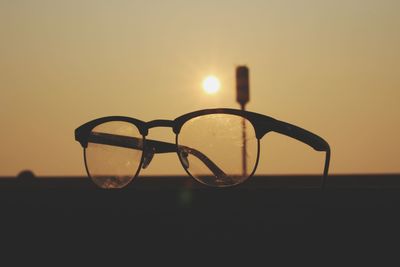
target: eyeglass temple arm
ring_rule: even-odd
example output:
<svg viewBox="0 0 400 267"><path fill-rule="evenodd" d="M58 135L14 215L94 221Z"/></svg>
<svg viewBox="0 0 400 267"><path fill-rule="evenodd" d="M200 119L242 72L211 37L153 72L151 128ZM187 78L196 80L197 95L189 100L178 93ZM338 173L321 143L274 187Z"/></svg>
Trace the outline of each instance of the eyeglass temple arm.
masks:
<svg viewBox="0 0 400 267"><path fill-rule="evenodd" d="M321 182L321 190L324 190L326 185L326 182L328 174L330 162L331 152L329 146L327 150L326 149L326 154L324 167L323 178Z"/></svg>
<svg viewBox="0 0 400 267"><path fill-rule="evenodd" d="M226 176L226 174L210 159L204 154L198 150L186 146L180 145L178 147L179 153L186 153L191 154L201 160L213 173L216 177L221 178L227 177ZM177 152L176 149L176 145L174 144L161 141L153 140L146 140L146 145L148 145L153 148L154 148L154 153L164 153Z"/></svg>
<svg viewBox="0 0 400 267"><path fill-rule="evenodd" d="M269 123L265 124L266 126L264 134L268 133L270 131L274 131L281 134L291 137L306 144L307 144L317 151L322 151L326 152L325 157L325 161L322 181L321 182L321 189L324 190L326 184L326 180L328 175L331 155L331 151L328 142L319 136L315 134L297 126L278 120L274 120L272 124ZM267 121L270 122L270 120Z"/></svg>
<svg viewBox="0 0 400 267"><path fill-rule="evenodd" d="M177 152L176 145L172 143L165 142L153 140L146 140L146 148L143 147L143 142L141 138L118 135L106 133L92 132L90 133L88 141L95 143L115 146L141 150L148 149L147 153L166 153ZM216 177L221 178L226 177L226 174L211 160L205 155L201 152L195 149L189 147L183 146L178 146L179 152L183 151L196 157L202 161L213 173Z"/></svg>

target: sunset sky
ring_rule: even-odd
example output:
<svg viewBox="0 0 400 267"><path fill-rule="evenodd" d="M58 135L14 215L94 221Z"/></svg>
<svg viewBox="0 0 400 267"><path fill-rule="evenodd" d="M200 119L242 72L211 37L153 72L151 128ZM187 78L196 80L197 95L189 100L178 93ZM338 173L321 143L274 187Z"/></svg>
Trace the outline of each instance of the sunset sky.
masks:
<svg viewBox="0 0 400 267"><path fill-rule="evenodd" d="M21 170L29 169L39 176L56 175L85 175L81 146L74 140L74 128L94 118L111 115L126 115L146 121L154 119L173 119L185 113L205 108L220 107L240 108L235 101L235 67L246 64L250 70L250 102L247 109L298 125L320 135L330 143L332 150L331 173L399 173L400 167L400 0L349 0L327 1L315 0L271 1L267 0L137 1L108 1L0 0L0 176L17 175ZM310 173L322 171L323 155L292 139L271 135L263 138L258 174L279 173ZM176 155L159 155L142 174L185 174ZM221 87L216 94L207 94L201 89L203 80L207 75L214 75L220 79ZM171 129L153 129L148 137L168 141L175 141Z"/></svg>

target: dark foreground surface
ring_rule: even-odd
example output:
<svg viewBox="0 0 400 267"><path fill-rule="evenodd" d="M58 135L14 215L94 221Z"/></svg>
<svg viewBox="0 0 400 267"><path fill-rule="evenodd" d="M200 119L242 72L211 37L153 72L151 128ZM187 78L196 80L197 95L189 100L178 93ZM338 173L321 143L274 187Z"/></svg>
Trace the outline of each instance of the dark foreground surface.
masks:
<svg viewBox="0 0 400 267"><path fill-rule="evenodd" d="M267 262L273 259L281 262L290 261L315 261L323 266L330 262L347 265L375 261L377 265L387 260L391 262L398 260L400 248L400 175L360 175L356 176L335 176L330 178L325 192L318 190L318 177L256 177L241 186L230 188L218 189L201 186L187 177L141 177L127 188L120 190L98 190L88 178L51 178L19 180L14 178L0 180L1 243L4 248L1 257L15 251L20 255L31 255L13 259L59 257L76 263L77 258L89 258L90 262L116 261L127 258L132 264L138 256L149 262L162 260L169 266L168 259L189 257L192 261L208 261L212 256L222 260L250 262L257 257Z"/></svg>

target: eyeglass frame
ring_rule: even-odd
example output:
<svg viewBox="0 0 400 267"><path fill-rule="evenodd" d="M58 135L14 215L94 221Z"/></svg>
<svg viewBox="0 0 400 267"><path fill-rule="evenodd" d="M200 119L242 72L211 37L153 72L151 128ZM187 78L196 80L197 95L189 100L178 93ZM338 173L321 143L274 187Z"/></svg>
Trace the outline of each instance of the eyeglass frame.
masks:
<svg viewBox="0 0 400 267"><path fill-rule="evenodd" d="M134 118L123 116L108 116L95 119L83 124L75 130L75 140L79 142L85 151L88 145L91 132L97 126L107 122L116 121L128 122L136 126L142 136L143 143L141 160L137 170L133 178L137 177L141 168L146 168L143 165L145 158L145 150L151 148L150 162L154 153L165 153L176 152L181 163L188 175L197 180L187 169L179 154L179 150L178 137L182 127L186 122L194 118L206 115L217 114L226 114L239 116L249 121L253 126L257 140L257 157L253 171L246 179L247 180L253 176L257 168L260 152L260 141L268 132L275 132L295 139L310 146L317 151L326 152L324 168L321 183L321 189L324 190L328 174L331 154L330 146L323 138L309 131L295 125L261 114L253 112L235 109L225 108L218 108L214 109L205 109L192 112L182 115L173 120L169 120L159 119L146 122ZM156 140L145 139L151 129L157 127L171 127L176 136L175 144ZM90 178L91 176L87 166L86 157L84 154L85 168Z"/></svg>

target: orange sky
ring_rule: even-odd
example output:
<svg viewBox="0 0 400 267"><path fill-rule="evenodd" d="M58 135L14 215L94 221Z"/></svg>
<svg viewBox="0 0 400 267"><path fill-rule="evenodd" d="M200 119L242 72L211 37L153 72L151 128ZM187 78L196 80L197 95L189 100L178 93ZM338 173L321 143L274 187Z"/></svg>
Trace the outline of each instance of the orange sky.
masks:
<svg viewBox="0 0 400 267"><path fill-rule="evenodd" d="M247 109L299 125L324 137L332 147L332 173L367 173L400 172L400 107L398 103L400 98L400 1L371 1L367 0L325 1L176 1L0 1L0 125L0 176L15 175L24 169L31 169L38 175L85 175L81 148L73 136L74 129L88 120L107 115L126 115L144 120L171 119L188 112L209 107L239 107L235 100L235 66L245 64L250 68L251 84L251 101ZM302 173L322 171L323 155L298 142L272 135L262 141L261 160L256 174L273 173ZM142 174L185 174L176 155L159 155ZM212 73L221 79L221 91L215 95L206 95L201 88L202 78ZM173 142L174 137L170 129L154 129L149 137Z"/></svg>

